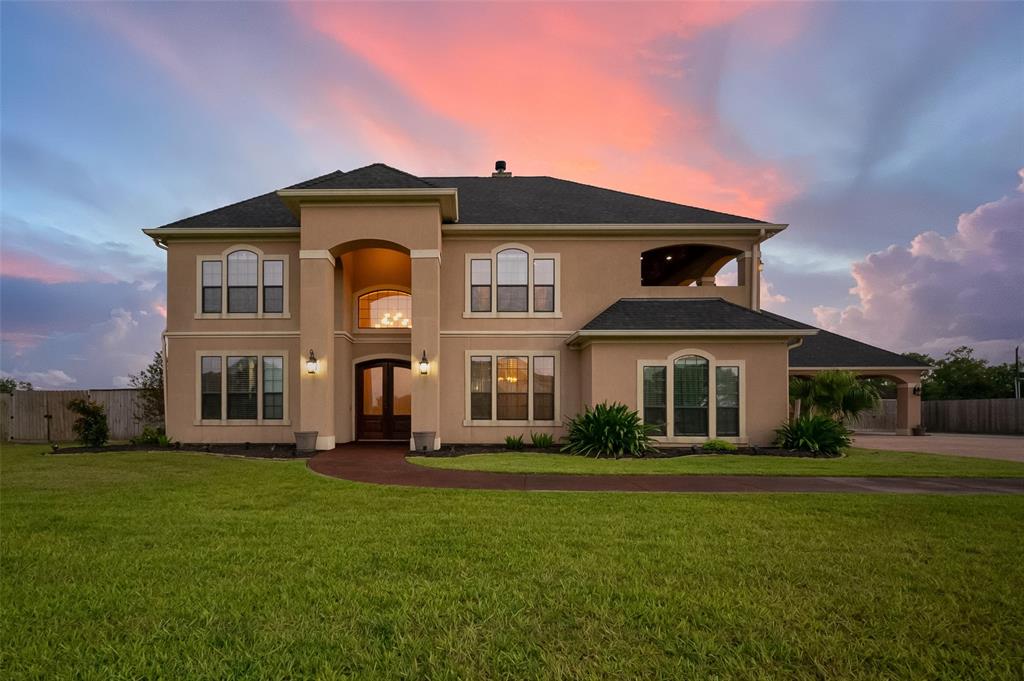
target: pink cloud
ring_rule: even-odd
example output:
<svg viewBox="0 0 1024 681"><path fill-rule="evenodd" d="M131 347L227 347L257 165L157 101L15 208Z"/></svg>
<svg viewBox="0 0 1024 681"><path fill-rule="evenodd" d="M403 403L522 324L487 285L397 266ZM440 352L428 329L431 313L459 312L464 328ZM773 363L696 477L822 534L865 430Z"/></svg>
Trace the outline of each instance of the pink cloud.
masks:
<svg viewBox="0 0 1024 681"><path fill-rule="evenodd" d="M680 59L679 55L661 52L657 41L689 39L710 28L728 24L749 10L749 4L713 3L606 5L494 4L490 5L390 5L302 3L293 5L295 15L371 65L424 111L458 125L467 134L481 140L473 149L472 169L466 169L467 158L445 158L453 167L413 168L421 172L484 172L484 162L505 157L516 174L550 174L752 216L762 216L795 190L776 167L748 159L736 160L720 152L712 140L718 124L715 114L666 97L651 81ZM417 150L431 139L409 138L400 132L402 112L384 111L370 120L356 115L357 128L375 139L381 149L394 151L400 160L423 157ZM368 94L346 92L324 97L335 102L364 98Z"/></svg>
<svg viewBox="0 0 1024 681"><path fill-rule="evenodd" d="M79 282L91 279L95 280L93 274L87 275L73 267L63 264L47 260L36 255L9 249L5 249L0 260L0 276L29 279L49 284Z"/></svg>
<svg viewBox="0 0 1024 681"><path fill-rule="evenodd" d="M900 350L923 349L940 354L960 344L974 345L1004 359L1024 335L1024 309L1021 304L1021 293L1024 289L1024 269L1019 265L1024 247L1024 181L1015 194L982 205L959 217L956 230L947 237L932 230L916 235L908 246L893 245L851 265L855 285L851 290L859 302L841 309L827 306L813 308L819 326Z"/></svg>

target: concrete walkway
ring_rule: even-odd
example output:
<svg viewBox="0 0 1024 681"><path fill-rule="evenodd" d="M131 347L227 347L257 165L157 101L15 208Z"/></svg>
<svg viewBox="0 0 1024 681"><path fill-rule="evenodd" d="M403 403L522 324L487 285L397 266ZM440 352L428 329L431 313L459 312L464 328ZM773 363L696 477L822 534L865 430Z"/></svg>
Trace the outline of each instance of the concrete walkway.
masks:
<svg viewBox="0 0 1024 681"><path fill-rule="evenodd" d="M927 453L943 455L956 455L968 457L996 459L1020 462L1024 462L1024 436L979 435L965 434L930 434L926 436L902 436L886 434L864 433L855 435L854 446L869 449Z"/></svg>
<svg viewBox="0 0 1024 681"><path fill-rule="evenodd" d="M562 474L516 474L436 469L412 464L405 460L407 452L404 447L349 444L316 455L307 463L310 469L323 475L359 482L401 486L503 490L675 492L829 492L984 494L999 493L1024 494L1024 479L974 478L838 477L711 475L584 475Z"/></svg>

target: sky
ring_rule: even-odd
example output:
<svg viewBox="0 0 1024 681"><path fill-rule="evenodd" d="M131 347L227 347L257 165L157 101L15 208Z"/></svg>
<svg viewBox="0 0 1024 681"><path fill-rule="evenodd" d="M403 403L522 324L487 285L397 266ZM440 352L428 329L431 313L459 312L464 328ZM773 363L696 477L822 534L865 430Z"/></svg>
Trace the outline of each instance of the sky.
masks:
<svg viewBox="0 0 1024 681"><path fill-rule="evenodd" d="M0 17L0 372L50 389L122 386L159 350L166 301L164 255L139 231L338 169L348 170L378 161L421 175L487 175L499 157L517 175L549 175L791 225L764 245L765 308L887 348L938 355L966 343L991 361L1009 361L1024 332L1024 3L780 3L530 4L124 3L2 3Z"/></svg>

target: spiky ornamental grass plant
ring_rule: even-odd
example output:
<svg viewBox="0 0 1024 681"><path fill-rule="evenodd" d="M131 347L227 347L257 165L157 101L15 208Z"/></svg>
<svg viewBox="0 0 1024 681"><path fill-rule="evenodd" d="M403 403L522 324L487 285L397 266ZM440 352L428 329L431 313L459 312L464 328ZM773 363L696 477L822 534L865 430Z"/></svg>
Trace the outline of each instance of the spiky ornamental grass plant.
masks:
<svg viewBox="0 0 1024 681"><path fill-rule="evenodd" d="M807 414L784 424L776 431L778 444L787 449L808 451L829 456L838 456L842 449L851 446L850 432L842 422L821 414Z"/></svg>
<svg viewBox="0 0 1024 681"><path fill-rule="evenodd" d="M567 442L562 448L563 452L577 455L598 457L609 456L616 458L625 457L641 457L655 448L651 436L653 427L643 423L637 411L631 410L624 404L616 402L610 404L603 402L592 408L586 406L583 412L567 421L566 426L568 431Z"/></svg>

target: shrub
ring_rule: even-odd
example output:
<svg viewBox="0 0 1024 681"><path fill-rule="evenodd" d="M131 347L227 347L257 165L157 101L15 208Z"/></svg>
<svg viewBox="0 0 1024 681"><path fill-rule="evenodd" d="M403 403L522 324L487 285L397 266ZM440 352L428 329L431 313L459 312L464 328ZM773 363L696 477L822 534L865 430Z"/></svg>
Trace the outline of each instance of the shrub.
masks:
<svg viewBox="0 0 1024 681"><path fill-rule="evenodd" d="M510 435L505 437L505 445L510 450L521 450L524 446L524 439L522 435L512 436Z"/></svg>
<svg viewBox="0 0 1024 681"><path fill-rule="evenodd" d="M544 448L552 447L554 444L554 439L552 435L547 433L537 433L531 432L530 436L533 447Z"/></svg>
<svg viewBox="0 0 1024 681"><path fill-rule="evenodd" d="M709 439L701 445L702 449L706 451L719 452L733 452L738 450L737 446L727 441L720 439Z"/></svg>
<svg viewBox="0 0 1024 681"><path fill-rule="evenodd" d="M851 432L841 422L829 417L818 414L806 415L786 423L776 431L777 435L777 443L784 448L802 450L833 456L838 455L843 448L847 447L852 443L850 438Z"/></svg>
<svg viewBox="0 0 1024 681"><path fill-rule="evenodd" d="M653 449L653 442L650 435L654 427L642 422L637 412L629 409L626 405L616 402L611 404L605 403L598 404L592 410L588 405L582 413L568 420L566 425L568 430L567 443L562 448L563 452L585 456L611 456L617 458L624 456L641 456Z"/></svg>
<svg viewBox="0 0 1024 681"><path fill-rule="evenodd" d="M167 446L171 444L171 440L166 435L162 427L144 427L142 433L131 440L131 444L142 445L146 445Z"/></svg>
<svg viewBox="0 0 1024 681"><path fill-rule="evenodd" d="M79 415L73 425L73 429L80 442L86 446L99 447L104 445L109 439L109 428L104 406L90 400L80 399L73 399L68 404L68 408L73 412Z"/></svg>

